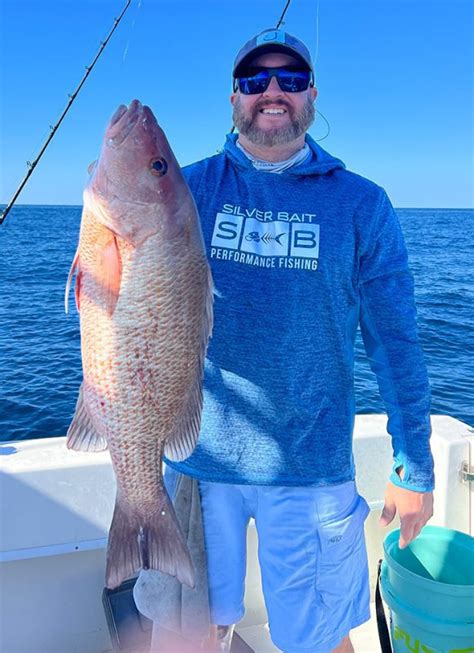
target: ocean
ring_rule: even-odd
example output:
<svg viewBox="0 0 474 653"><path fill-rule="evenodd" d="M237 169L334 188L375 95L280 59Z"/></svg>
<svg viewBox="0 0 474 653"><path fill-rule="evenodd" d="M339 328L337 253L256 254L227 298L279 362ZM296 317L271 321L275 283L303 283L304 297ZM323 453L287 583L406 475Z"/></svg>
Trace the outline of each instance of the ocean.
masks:
<svg viewBox="0 0 474 653"><path fill-rule="evenodd" d="M65 435L73 414L82 374L81 367L79 321L72 292L70 299L70 314L64 314L64 289L77 244L82 207L70 206L15 206L0 229L0 442ZM445 414L457 418L474 428L474 339L473 335L474 269L472 262L472 244L474 240L474 211L454 209L399 209L398 213L408 249L411 270L414 274L419 333L432 388L432 414ZM359 331L356 340L355 384L357 413L385 413L375 376L370 369Z"/></svg>

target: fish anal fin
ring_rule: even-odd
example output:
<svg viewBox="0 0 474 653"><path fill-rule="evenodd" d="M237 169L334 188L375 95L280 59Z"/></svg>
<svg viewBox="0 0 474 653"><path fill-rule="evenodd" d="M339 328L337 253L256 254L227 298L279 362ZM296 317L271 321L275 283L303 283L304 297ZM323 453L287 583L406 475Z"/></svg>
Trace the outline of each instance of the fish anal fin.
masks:
<svg viewBox="0 0 474 653"><path fill-rule="evenodd" d="M68 430L66 444L67 448L79 451L84 451L95 452L107 449L107 442L105 438L97 433L92 423L84 398L83 384L81 384L78 397L74 416Z"/></svg>

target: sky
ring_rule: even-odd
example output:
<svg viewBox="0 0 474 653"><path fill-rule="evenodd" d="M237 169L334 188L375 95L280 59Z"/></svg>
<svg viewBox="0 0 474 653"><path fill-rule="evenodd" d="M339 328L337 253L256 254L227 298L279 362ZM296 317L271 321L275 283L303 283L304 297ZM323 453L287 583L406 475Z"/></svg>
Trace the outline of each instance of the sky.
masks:
<svg viewBox="0 0 474 653"><path fill-rule="evenodd" d="M318 91L317 108L329 122L330 131L319 113L309 132L323 148L344 161L349 169L374 181L386 189L395 207L469 208L474 206L473 107L473 0L292 0L282 27L304 41L314 56ZM21 204L81 204L88 164L97 157L104 129L117 106L137 98L150 106L164 129L181 166L217 153L232 125L230 102L232 61L241 46L258 31L275 26L286 3L282 0L134 0L133 1L16 203ZM8 203L26 172L26 161L34 159L73 92L125 4L125 0L0 0L0 96L0 203Z"/></svg>

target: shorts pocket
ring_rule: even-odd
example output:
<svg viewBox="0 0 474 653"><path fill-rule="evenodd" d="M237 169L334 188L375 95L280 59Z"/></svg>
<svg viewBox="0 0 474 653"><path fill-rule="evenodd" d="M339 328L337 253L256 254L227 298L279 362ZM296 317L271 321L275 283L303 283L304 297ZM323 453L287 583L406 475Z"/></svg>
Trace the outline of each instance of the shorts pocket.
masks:
<svg viewBox="0 0 474 653"><path fill-rule="evenodd" d="M327 605L337 605L345 601L351 600L359 591L362 577L367 574L367 556L364 532L364 523L370 511L369 507L365 499L359 495L355 506L350 514L340 520L318 523L319 554L316 566L316 588L323 601Z"/></svg>

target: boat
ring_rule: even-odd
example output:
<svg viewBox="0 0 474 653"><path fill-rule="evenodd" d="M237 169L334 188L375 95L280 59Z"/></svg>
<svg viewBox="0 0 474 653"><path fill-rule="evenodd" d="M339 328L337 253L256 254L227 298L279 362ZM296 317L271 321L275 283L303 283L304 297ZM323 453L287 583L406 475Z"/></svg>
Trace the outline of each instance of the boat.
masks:
<svg viewBox="0 0 474 653"><path fill-rule="evenodd" d="M40 439L4 442L0 446L0 494L2 511L0 535L0 652L10 653L146 653L151 636L152 623L135 610L132 591L134 579L127 580L118 590L104 591L105 556L108 532L115 499L115 480L108 451L93 453L71 451L66 448L65 436ZM431 444L435 465L434 515L428 524L443 526L474 535L474 428L448 415L433 415ZM365 535L368 553L372 602L374 598L378 562L383 556L383 541L388 532L399 527L398 517L384 529L377 523L384 505L383 496L392 465L391 439L386 430L387 416L380 414L356 415L353 444L357 489L367 501L371 510L365 523ZM256 530L252 520L248 530L248 556L245 600L246 614L237 627L233 652L278 653L270 638L258 567ZM380 651L374 603L371 603L372 619L350 632L356 653L375 653Z"/></svg>

